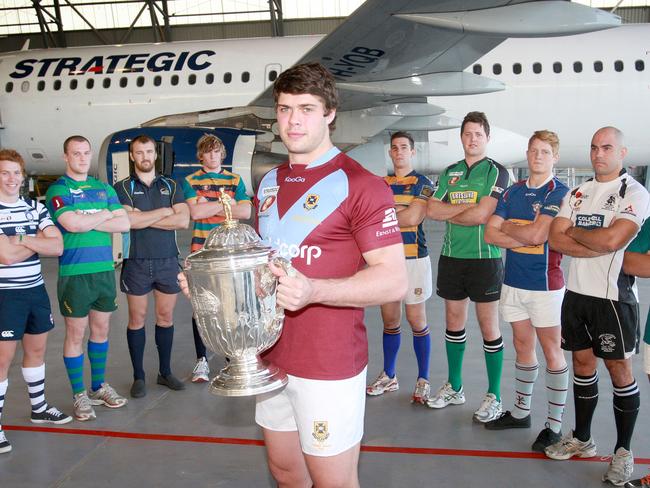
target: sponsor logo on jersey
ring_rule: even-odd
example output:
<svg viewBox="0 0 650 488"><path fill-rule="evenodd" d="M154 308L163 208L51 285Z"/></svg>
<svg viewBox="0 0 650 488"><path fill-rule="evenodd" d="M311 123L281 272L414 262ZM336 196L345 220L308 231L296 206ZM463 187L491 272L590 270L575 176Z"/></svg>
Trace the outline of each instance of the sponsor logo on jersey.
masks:
<svg viewBox="0 0 650 488"><path fill-rule="evenodd" d="M504 192L504 188L496 186L494 186L491 188L491 192L495 192L499 194L500 194Z"/></svg>
<svg viewBox="0 0 650 488"><path fill-rule="evenodd" d="M322 254L322 249L318 246L303 245L299 246L295 244L290 244L276 239L275 244L271 243L272 247L274 247L282 257L289 258L300 258L305 260L307 265L311 265L313 260L318 259Z"/></svg>
<svg viewBox="0 0 650 488"><path fill-rule="evenodd" d="M14 331L12 330L4 330L6 331L2 331L1 336L4 338L13 338L14 336Z"/></svg>
<svg viewBox="0 0 650 488"><path fill-rule="evenodd" d="M420 192L420 197L429 198L434 194L433 188L430 186L427 185L423 186Z"/></svg>
<svg viewBox="0 0 650 488"><path fill-rule="evenodd" d="M15 229L15 234L17 235L24 234L22 235L26 234L25 230L23 226L17 226Z"/></svg>
<svg viewBox="0 0 650 488"><path fill-rule="evenodd" d="M313 421L313 431L312 436L315 440L319 447L325 447L325 443L330 435L328 429L328 421Z"/></svg>
<svg viewBox="0 0 650 488"><path fill-rule="evenodd" d="M6 214L8 215L0 215L0 222L9 222L13 220L13 216L10 214Z"/></svg>
<svg viewBox="0 0 650 488"><path fill-rule="evenodd" d="M604 215L598 214L589 215L581 214L576 215L576 227L587 229L591 229L600 228L604 227Z"/></svg>
<svg viewBox="0 0 650 488"><path fill-rule="evenodd" d="M25 212L25 218L31 222L33 222L37 220L38 218L38 213L36 210L30 209Z"/></svg>
<svg viewBox="0 0 650 488"><path fill-rule="evenodd" d="M396 214L395 208L390 208L385 210L385 215L383 220L382 221L382 228L386 228L396 226L398 225L398 222Z"/></svg>
<svg viewBox="0 0 650 488"><path fill-rule="evenodd" d="M83 190L81 189L70 189L70 193L73 195L77 195L78 196L83 195Z"/></svg>
<svg viewBox="0 0 650 488"><path fill-rule="evenodd" d="M162 187L160 190L160 194L163 195L169 196L170 195L170 191L169 188L165 187Z"/></svg>
<svg viewBox="0 0 650 488"><path fill-rule="evenodd" d="M64 205L63 199L59 196L57 196L52 199L52 204L55 210L57 210L63 207Z"/></svg>
<svg viewBox="0 0 650 488"><path fill-rule="evenodd" d="M318 207L319 195L315 194L308 194L303 205L303 207L307 210L312 210Z"/></svg>
<svg viewBox="0 0 650 488"><path fill-rule="evenodd" d="M548 205L544 206L544 209L550 212L557 213L559 212L560 208L558 205Z"/></svg>
<svg viewBox="0 0 650 488"><path fill-rule="evenodd" d="M269 186L271 187L267 187L263 188L262 193L263 196L276 195L277 195L278 192L280 187L278 186Z"/></svg>
<svg viewBox="0 0 650 488"><path fill-rule="evenodd" d="M478 193L475 191L456 191L449 193L449 200L451 204L458 204L477 203Z"/></svg>
<svg viewBox="0 0 650 488"><path fill-rule="evenodd" d="M616 337L612 334L607 333L599 335L600 347L603 352L614 352L616 347Z"/></svg>
<svg viewBox="0 0 650 488"><path fill-rule="evenodd" d="M286 177L284 181L287 183L303 183L306 181L304 177L298 176L294 177Z"/></svg>
<svg viewBox="0 0 650 488"><path fill-rule="evenodd" d="M267 212L272 205L273 205L276 200L276 196L274 195L270 195L265 198L260 206L259 213L261 214Z"/></svg>
<svg viewBox="0 0 650 488"><path fill-rule="evenodd" d="M453 186L457 184L460 179L460 177L459 176L455 176L451 178L450 178L448 182L448 184L449 186Z"/></svg>
<svg viewBox="0 0 650 488"><path fill-rule="evenodd" d="M144 192L142 191L135 191L134 190L133 195L144 195Z"/></svg>
<svg viewBox="0 0 650 488"><path fill-rule="evenodd" d="M611 211L615 211L616 209L617 199L617 195L615 194L610 194L605 202L602 207L603 210Z"/></svg>
<svg viewBox="0 0 650 488"><path fill-rule="evenodd" d="M457 177L465 175L463 171L453 171L448 173L449 176L453 176Z"/></svg>
<svg viewBox="0 0 650 488"><path fill-rule="evenodd" d="M623 209L621 213L628 214L634 216L636 216L637 215L632 205L630 204L624 209Z"/></svg>
<svg viewBox="0 0 650 488"><path fill-rule="evenodd" d="M573 204L573 207L576 211L577 210L581 207L582 201L581 199L576 199Z"/></svg>

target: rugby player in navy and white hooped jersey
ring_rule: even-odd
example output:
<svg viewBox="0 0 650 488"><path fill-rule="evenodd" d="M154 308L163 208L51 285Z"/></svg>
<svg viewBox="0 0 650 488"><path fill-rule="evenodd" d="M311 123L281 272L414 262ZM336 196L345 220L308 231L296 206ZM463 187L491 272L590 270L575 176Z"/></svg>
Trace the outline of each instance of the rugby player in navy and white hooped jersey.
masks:
<svg viewBox="0 0 650 488"><path fill-rule="evenodd" d="M8 385L8 371L20 340L23 348L22 373L27 385L32 408L31 419L32 423L45 423L62 424L70 422L72 417L62 413L54 407L49 406L45 398L45 365L44 361L48 331L54 327L49 300L42 276L39 255L59 256L63 251L63 242L61 234L53 223L45 206L39 202L21 197L20 192L24 179L24 160L16 151L3 148L0 152L0 420ZM0 425L0 453L9 452L12 448Z"/></svg>
<svg viewBox="0 0 650 488"><path fill-rule="evenodd" d="M546 448L545 453L549 458L563 460L574 456L583 458L596 456L596 446L591 436L591 422L598 400L597 358L603 359L614 387L613 404L617 435L613 458L602 480L621 486L631 478L634 462L630 444L640 404L639 388L632 373L631 358L638 350L639 335L638 304L633 278L625 274L622 268L625 248L638 232L648 213L650 198L645 188L626 173L622 164L627 152L621 131L613 127L605 127L597 130L592 139L590 156L595 176L572 190L565 196L560 212L551 225L548 244L557 251L572 256L561 315L563 348L572 352L574 376L575 429L558 442Z"/></svg>
<svg viewBox="0 0 650 488"><path fill-rule="evenodd" d="M546 362L547 415L545 428L541 431L532 446L533 450L543 452L546 447L560 440L562 420L567 394L568 367L560 346L560 319L564 288L564 278L560 266L562 255L549 248L547 240L551 222L558 212L568 188L553 175L553 168L559 159L559 139L554 132L544 130L533 133L526 152L529 174L528 178L512 185L501 195L494 214L488 221L485 231L485 241L508 250L499 308L502 317L512 325L514 346L516 351L515 372L515 402L512 410L485 424L487 430L498 430L530 427L533 388L538 375L539 367L535 350L537 337L542 348Z"/></svg>
<svg viewBox="0 0 650 488"><path fill-rule="evenodd" d="M363 307L401 300L406 292L407 282L403 245L389 186L380 178L373 175L332 145L330 134L335 118L338 98L333 77L321 64L311 63L296 66L286 71L276 80L273 90L280 136L289 152L289 161L268 173L263 179L257 192L258 228L263 239L281 255L290 259L297 272L296 276L287 276L279 268L272 268L279 277L277 300L286 312L283 332L277 343L264 356L289 374L288 386L283 390L257 396L256 421L263 429L270 471L280 486L359 486L357 465L364 418L366 374L368 356L366 331L363 320Z"/></svg>

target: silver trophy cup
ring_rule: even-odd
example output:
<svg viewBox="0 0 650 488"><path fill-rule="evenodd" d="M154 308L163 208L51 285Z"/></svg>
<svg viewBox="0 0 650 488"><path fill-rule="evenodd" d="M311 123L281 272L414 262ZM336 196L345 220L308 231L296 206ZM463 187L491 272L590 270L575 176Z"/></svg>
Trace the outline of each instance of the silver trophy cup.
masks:
<svg viewBox="0 0 650 488"><path fill-rule="evenodd" d="M223 198L226 223L211 231L202 249L189 255L185 263L192 305L199 332L206 347L229 358L229 364L211 381L210 392L224 396L244 396L255 395L281 388L288 382L285 372L260 358L259 354L273 346L280 336L284 318L284 310L276 305L276 291L277 279L267 267L273 251L262 244L260 238L250 226L232 220L229 199ZM275 260L291 272L288 261Z"/></svg>

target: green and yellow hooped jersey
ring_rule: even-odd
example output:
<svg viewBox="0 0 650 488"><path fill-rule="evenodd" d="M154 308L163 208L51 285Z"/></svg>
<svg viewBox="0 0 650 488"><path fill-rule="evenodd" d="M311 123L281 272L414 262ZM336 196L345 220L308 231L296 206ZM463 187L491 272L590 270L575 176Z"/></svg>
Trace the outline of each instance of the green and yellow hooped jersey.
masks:
<svg viewBox="0 0 650 488"><path fill-rule="evenodd" d="M498 199L508 185L509 181L509 175L503 166L487 157L469 167L464 159L451 165L440 175L434 198L452 204L478 203L482 197L489 196ZM444 256L467 259L477 259L500 258L502 254L499 247L485 243L484 238L484 225L465 226L447 222L441 253Z"/></svg>

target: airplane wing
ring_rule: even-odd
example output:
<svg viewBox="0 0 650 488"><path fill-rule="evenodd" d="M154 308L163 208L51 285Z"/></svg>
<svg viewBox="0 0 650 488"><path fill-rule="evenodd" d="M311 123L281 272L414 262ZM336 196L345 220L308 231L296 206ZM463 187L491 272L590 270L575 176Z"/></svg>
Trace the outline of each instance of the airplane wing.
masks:
<svg viewBox="0 0 650 488"><path fill-rule="evenodd" d="M325 65L336 79L340 94L340 103L337 113L337 128L332 139L344 151L364 143L386 130L406 130L423 133L460 127L460 121L445 115L445 108L427 103L427 97L470 95L505 90L505 85L497 80L465 71L470 65L510 37L541 37L579 34L613 27L620 24L620 18L600 10L563 0L367 0L338 27L306 53L297 63L317 61ZM247 106L166 117L167 122L199 121L201 125L252 129L261 134L257 141L269 151L277 149L278 138L273 133L274 116L271 86Z"/></svg>

